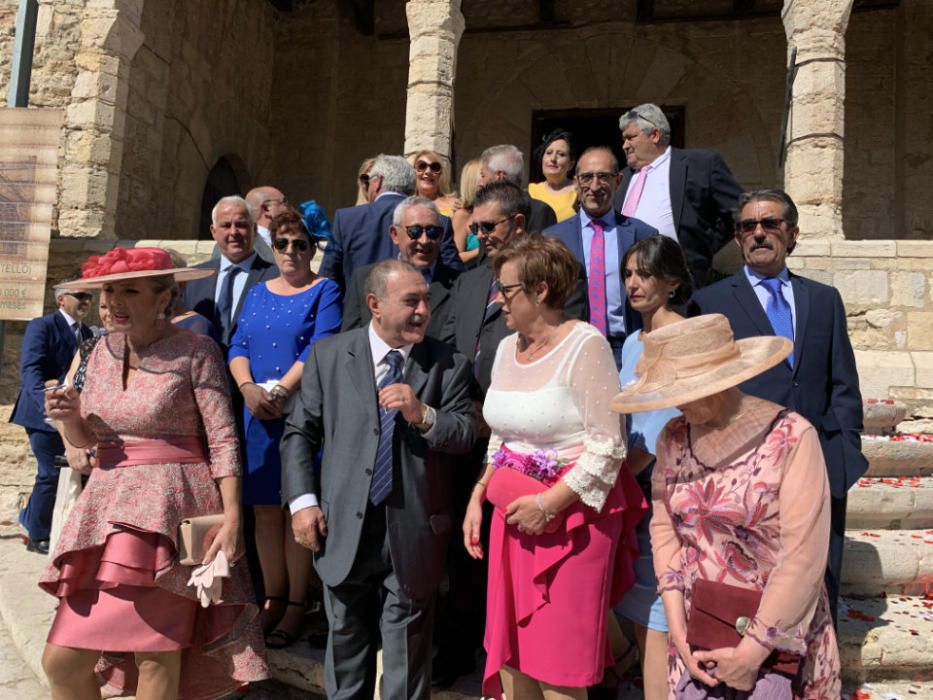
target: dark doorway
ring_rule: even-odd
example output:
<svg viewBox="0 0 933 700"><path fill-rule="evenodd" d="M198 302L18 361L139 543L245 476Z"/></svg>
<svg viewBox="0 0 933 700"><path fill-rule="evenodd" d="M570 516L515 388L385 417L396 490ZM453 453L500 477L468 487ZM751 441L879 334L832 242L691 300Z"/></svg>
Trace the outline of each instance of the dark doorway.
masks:
<svg viewBox="0 0 933 700"><path fill-rule="evenodd" d="M622 165L626 162L621 153L621 138L618 126L619 116L632 107L628 106L611 109L579 109L534 111L532 115L531 146L529 150L530 173L530 182L536 182L542 180L540 161L534 154L544 136L557 127L570 131L573 136L578 155L591 146L605 145L611 147ZM673 146L680 148L684 146L685 124L685 106L661 106L671 125L671 140Z"/></svg>
<svg viewBox="0 0 933 700"><path fill-rule="evenodd" d="M226 157L221 157L210 171L203 191L199 223L197 234L198 240L210 240L211 236L209 228L211 224L211 212L216 203L223 197L231 195L240 195L242 191L236 169Z"/></svg>

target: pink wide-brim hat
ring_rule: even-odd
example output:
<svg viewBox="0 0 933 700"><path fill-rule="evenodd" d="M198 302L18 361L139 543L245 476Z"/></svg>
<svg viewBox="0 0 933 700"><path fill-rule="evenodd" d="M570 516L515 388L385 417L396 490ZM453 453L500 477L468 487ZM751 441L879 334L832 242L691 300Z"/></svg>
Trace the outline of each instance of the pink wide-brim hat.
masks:
<svg viewBox="0 0 933 700"><path fill-rule="evenodd" d="M141 247L139 248L115 248L100 256L91 256L82 266L82 275L79 279L63 282L55 287L71 290L84 290L97 289L108 283L155 276L172 275L177 283L206 278L215 274L216 270L211 269L184 267L175 267L170 255L166 250L156 247Z"/></svg>
<svg viewBox="0 0 933 700"><path fill-rule="evenodd" d="M624 386L611 402L610 408L619 413L633 413L682 406L733 387L782 362L794 350L791 341L781 336L759 336L735 341L729 321L722 314L708 314L673 323L641 336L643 353L636 366L636 378Z"/></svg>

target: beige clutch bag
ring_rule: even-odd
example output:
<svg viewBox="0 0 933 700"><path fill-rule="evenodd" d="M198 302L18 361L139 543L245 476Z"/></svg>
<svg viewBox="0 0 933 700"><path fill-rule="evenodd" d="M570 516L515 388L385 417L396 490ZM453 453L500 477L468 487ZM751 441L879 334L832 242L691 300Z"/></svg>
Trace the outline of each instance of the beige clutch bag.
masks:
<svg viewBox="0 0 933 700"><path fill-rule="evenodd" d="M178 537L179 563L183 565L200 565L207 550L223 523L223 514L216 514L185 519L180 523Z"/></svg>

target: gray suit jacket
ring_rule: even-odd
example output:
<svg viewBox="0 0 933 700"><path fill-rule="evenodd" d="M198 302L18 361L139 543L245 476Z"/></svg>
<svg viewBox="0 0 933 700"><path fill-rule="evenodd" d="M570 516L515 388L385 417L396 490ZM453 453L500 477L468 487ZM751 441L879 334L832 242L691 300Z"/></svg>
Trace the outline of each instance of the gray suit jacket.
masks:
<svg viewBox="0 0 933 700"><path fill-rule="evenodd" d="M288 416L281 445L283 503L308 492L316 495L327 520L328 532L322 551L315 556L316 569L327 586L338 586L349 575L357 554L368 500L380 429L373 364L366 326L322 340L312 346L292 412ZM393 492L386 501L387 530L394 571L405 593L420 600L433 594L441 579L449 537L453 527L450 506L450 477L456 462L443 456L469 451L475 440L475 425L469 391L471 375L468 361L446 345L429 337L414 347L406 366L404 382L410 385L421 402L436 408L436 423L428 438L398 416L394 437L395 455ZM315 470L313 456L322 445L324 455L319 473Z"/></svg>

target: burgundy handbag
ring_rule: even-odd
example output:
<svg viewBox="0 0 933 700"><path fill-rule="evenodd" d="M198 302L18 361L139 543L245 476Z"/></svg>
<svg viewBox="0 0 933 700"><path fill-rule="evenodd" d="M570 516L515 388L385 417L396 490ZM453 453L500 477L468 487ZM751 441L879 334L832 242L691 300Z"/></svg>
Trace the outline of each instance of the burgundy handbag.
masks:
<svg viewBox="0 0 933 700"><path fill-rule="evenodd" d="M495 469L486 488L486 498L504 514L508 505L521 496L532 495L546 491L549 487L539 480L510 468L503 467ZM544 532L549 533L556 532L561 526L563 519L562 514L558 514L544 527Z"/></svg>
<svg viewBox="0 0 933 700"><path fill-rule="evenodd" d="M693 584L691 599L691 611L687 626L686 640L692 649L710 650L720 648L737 646L758 610L762 596L762 592L698 578ZM788 652L775 651L762 663L761 670L771 670L797 679L800 673L802 657Z"/></svg>

